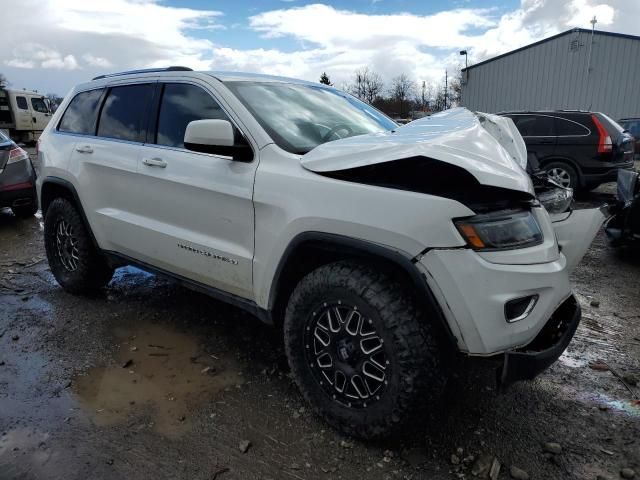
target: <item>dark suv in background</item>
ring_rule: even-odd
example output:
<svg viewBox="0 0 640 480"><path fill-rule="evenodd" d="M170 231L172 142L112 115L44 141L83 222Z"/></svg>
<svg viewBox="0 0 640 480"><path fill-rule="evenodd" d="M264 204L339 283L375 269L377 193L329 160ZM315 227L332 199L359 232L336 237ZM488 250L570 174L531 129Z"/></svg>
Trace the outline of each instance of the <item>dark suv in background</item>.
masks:
<svg viewBox="0 0 640 480"><path fill-rule="evenodd" d="M540 168L548 172L551 177L562 185L577 190L591 190L603 183L616 180L618 169L633 169L634 142L633 137L618 124L603 113L582 111L520 111L499 113L512 119L525 141L530 161L537 161Z"/></svg>

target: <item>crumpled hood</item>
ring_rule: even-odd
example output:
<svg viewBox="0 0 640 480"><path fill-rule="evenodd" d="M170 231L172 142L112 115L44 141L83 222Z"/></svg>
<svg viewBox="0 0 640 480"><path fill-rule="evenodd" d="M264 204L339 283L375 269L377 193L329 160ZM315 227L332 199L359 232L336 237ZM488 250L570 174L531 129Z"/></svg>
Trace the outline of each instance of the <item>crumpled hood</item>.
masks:
<svg viewBox="0 0 640 480"><path fill-rule="evenodd" d="M525 170L527 160L526 145L510 118L470 111L464 108L456 108L414 121L393 131L351 137L322 144L301 157L301 163L304 168L318 173L344 170L419 156L432 158L464 168L482 184L535 194L532 183Z"/></svg>

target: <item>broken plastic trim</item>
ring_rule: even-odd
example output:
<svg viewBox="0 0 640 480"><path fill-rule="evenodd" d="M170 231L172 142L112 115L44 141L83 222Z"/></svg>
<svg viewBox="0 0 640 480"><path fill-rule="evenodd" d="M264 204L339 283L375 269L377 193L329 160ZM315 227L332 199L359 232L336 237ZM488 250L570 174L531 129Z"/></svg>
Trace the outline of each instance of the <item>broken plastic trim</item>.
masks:
<svg viewBox="0 0 640 480"><path fill-rule="evenodd" d="M431 158L420 156L407 158L331 172L315 172L321 175L341 180L388 188L411 191L455 200L465 205L475 212L480 213L516 207L528 204L535 200L532 195L525 192L518 191L480 184L476 178L464 168Z"/></svg>

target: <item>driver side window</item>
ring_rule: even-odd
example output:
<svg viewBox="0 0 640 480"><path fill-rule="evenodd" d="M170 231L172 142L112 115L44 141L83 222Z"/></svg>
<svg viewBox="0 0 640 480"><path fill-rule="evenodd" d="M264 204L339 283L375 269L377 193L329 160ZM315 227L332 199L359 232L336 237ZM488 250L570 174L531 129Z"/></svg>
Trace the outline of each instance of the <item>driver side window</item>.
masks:
<svg viewBox="0 0 640 480"><path fill-rule="evenodd" d="M184 135L188 123L195 120L210 119L218 119L229 120L220 106L209 93L195 85L175 83L169 83L164 85L160 106L155 143L159 145L184 148Z"/></svg>

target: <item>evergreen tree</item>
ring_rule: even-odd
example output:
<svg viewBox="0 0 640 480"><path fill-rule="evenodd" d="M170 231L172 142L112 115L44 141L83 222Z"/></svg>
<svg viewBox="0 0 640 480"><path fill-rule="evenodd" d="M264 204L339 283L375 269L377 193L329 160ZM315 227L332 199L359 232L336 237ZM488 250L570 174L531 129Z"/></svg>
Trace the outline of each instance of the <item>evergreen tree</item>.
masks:
<svg viewBox="0 0 640 480"><path fill-rule="evenodd" d="M320 83L323 84L331 86L332 84L328 76L324 71L320 77Z"/></svg>

